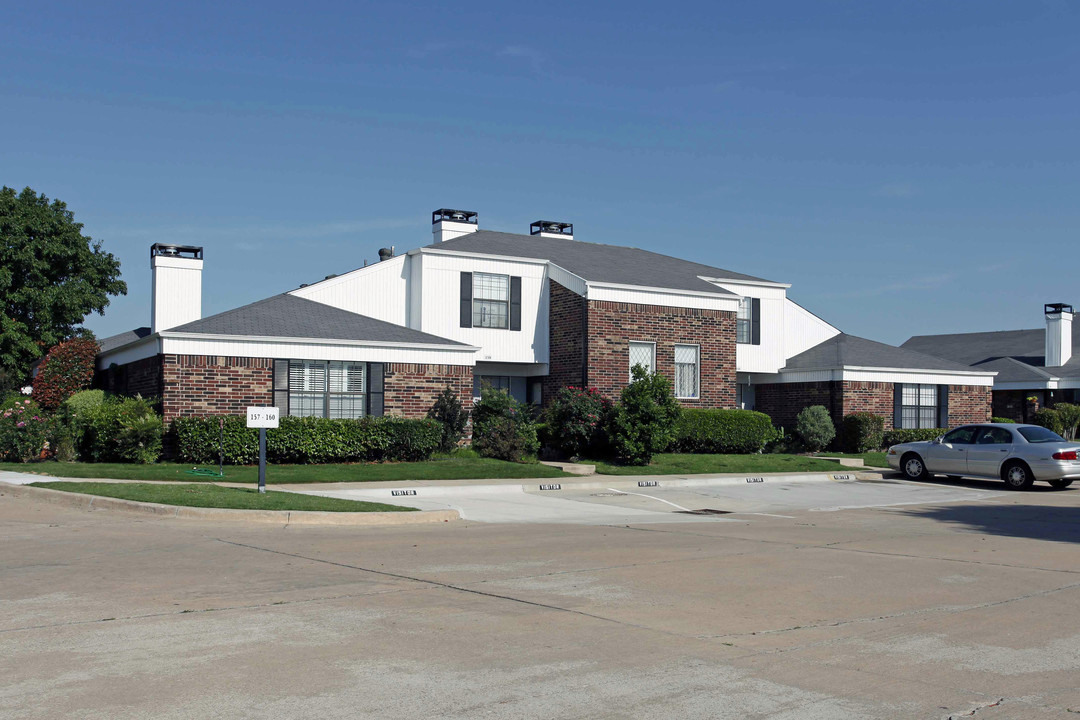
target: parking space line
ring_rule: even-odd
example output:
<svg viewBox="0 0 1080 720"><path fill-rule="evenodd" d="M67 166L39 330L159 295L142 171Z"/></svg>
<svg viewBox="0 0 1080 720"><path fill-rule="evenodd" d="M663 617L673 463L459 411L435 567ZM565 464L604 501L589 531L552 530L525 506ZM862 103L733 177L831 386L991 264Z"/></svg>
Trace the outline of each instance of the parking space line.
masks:
<svg viewBox="0 0 1080 720"><path fill-rule="evenodd" d="M674 507L681 511L688 512L693 512L689 509L681 506L669 501L646 494L617 490L610 488L607 489L613 492L618 492L624 494L640 496L659 501L660 502L665 503Z"/></svg>

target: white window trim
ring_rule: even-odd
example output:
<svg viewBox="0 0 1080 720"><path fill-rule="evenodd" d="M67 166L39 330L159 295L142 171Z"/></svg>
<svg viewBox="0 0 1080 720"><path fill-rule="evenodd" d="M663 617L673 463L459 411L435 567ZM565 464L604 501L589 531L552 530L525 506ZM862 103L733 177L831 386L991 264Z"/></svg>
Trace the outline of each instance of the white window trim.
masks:
<svg viewBox="0 0 1080 720"><path fill-rule="evenodd" d="M655 374L657 371L657 344L655 341L633 340L628 340L628 382L633 382L633 374L632 372L633 364L629 364L629 350L630 344L651 345L652 347L652 366L649 370L651 374Z"/></svg>
<svg viewBox="0 0 1080 720"><path fill-rule="evenodd" d="M471 323L474 328L493 330L508 330L510 326L511 286L511 278L510 274L476 271L472 273ZM506 279L506 322L505 326L475 325L475 319L477 296L476 284L478 275L482 275L494 277L502 277ZM503 302L493 300L481 299L490 302Z"/></svg>
<svg viewBox="0 0 1080 720"><path fill-rule="evenodd" d="M675 376L673 379L677 390L677 369L678 363L674 363L675 348L682 347L692 347L696 349L696 356L695 369L696 375L695 386L697 390L697 395L686 396L674 395L678 399L700 399L701 395L701 347L699 344L685 343L675 343L673 349L673 363Z"/></svg>

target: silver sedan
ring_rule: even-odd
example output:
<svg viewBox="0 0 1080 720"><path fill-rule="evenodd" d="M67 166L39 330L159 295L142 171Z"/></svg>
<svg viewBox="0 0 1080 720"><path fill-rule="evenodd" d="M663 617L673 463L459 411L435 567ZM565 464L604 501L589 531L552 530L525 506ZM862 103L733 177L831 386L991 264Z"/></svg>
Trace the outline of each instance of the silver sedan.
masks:
<svg viewBox="0 0 1080 720"><path fill-rule="evenodd" d="M933 440L898 444L889 448L887 456L890 467L904 473L910 480L920 480L937 473L956 478L965 476L983 478L1002 479L1013 489L1028 489L1036 480L1045 481L1055 488L1062 489L1068 487L1074 479L1080 479L1080 443L1067 441L1059 435L1041 426L1017 424L975 424L959 427Z"/></svg>

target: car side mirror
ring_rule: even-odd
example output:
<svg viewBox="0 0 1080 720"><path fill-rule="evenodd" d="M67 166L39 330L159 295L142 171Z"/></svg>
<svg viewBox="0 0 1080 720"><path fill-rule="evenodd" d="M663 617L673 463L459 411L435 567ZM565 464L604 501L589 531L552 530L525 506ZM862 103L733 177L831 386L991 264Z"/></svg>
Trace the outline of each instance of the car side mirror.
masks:
<svg viewBox="0 0 1080 720"><path fill-rule="evenodd" d="M941 444L943 441L944 435L936 437L933 441L933 444Z"/></svg>

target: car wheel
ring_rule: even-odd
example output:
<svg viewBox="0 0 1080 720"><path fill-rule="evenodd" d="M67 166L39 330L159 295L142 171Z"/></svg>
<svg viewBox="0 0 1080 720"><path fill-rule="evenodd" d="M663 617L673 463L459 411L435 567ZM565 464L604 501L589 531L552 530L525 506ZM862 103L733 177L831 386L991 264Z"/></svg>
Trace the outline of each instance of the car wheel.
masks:
<svg viewBox="0 0 1080 720"><path fill-rule="evenodd" d="M1061 479L1047 481L1051 486L1056 489L1064 489L1068 487L1072 484L1073 480Z"/></svg>
<svg viewBox="0 0 1080 720"><path fill-rule="evenodd" d="M1018 490L1025 490L1030 488L1033 484L1034 478L1030 470L1027 465L1021 462L1011 462L1004 467L1002 473L1003 479L1010 488Z"/></svg>
<svg viewBox="0 0 1080 720"><path fill-rule="evenodd" d="M911 480L922 480L928 478L928 473L921 457L915 453L910 453L902 457L900 466L902 471L907 478Z"/></svg>

